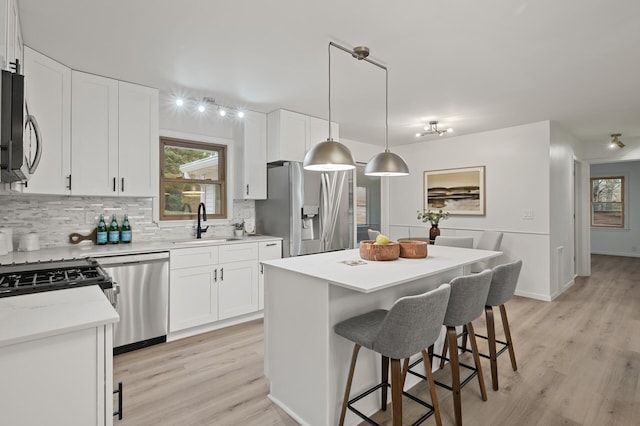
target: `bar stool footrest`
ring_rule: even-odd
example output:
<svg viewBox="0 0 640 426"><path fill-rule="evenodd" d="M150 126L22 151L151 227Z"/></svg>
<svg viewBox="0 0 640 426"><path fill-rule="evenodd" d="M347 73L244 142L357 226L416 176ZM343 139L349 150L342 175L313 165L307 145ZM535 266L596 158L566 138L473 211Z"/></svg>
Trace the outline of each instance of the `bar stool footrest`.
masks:
<svg viewBox="0 0 640 426"><path fill-rule="evenodd" d="M477 369L473 366L468 365L464 363L459 362L459 366L460 366L472 371L471 374L461 381L461 388L471 381L478 373ZM421 358L409 365L407 372L424 380L427 380L427 377L410 369L423 362ZM435 384L448 390L452 392L452 387L434 379ZM449 361L449 358L445 357L435 354L432 356Z"/></svg>
<svg viewBox="0 0 640 426"><path fill-rule="evenodd" d="M347 404L347 408L366 422L371 425L376 426L382 426L377 423L354 407L352 405L379 389L386 387L390 387L389 383L382 382L366 390L349 400ZM434 407L430 404L414 396L403 390L402 394L415 402L420 404L429 409L430 410L412 424L412 426L418 426L430 417L434 412Z"/></svg>

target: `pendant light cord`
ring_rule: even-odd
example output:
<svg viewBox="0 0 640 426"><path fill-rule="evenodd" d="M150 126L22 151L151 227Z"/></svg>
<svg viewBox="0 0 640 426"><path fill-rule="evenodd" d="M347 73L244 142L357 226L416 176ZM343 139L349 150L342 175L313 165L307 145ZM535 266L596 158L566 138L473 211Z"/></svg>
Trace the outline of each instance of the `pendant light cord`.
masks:
<svg viewBox="0 0 640 426"><path fill-rule="evenodd" d="M386 84L385 105L386 105L385 112L385 152L389 152L388 141L388 113L389 99L388 101L389 93L388 86L389 82L388 75L388 71L386 67L384 68L385 72Z"/></svg>
<svg viewBox="0 0 640 426"><path fill-rule="evenodd" d="M328 118L329 136L328 140L332 140L331 127L331 47L332 43L330 42L328 46Z"/></svg>

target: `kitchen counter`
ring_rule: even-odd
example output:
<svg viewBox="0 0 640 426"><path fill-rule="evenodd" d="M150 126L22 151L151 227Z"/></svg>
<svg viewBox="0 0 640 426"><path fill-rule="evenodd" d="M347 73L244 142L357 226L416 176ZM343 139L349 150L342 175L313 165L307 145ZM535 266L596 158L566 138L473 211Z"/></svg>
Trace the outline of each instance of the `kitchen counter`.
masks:
<svg viewBox="0 0 640 426"><path fill-rule="evenodd" d="M384 262L367 261L363 264L352 266L341 262L360 260L358 250L341 251L276 260L263 261L265 273L265 373L270 382L270 398L302 425L336 425L338 421L353 343L335 334L333 328L339 321L376 309L389 309L398 298L409 295L417 295L436 288L441 284L469 272L469 264L499 256L502 252L429 245L429 256L424 259L401 259ZM353 394L380 382L380 357L372 351L362 349L358 358L358 371L353 379ZM358 409L369 416L379 410L379 398L371 396L358 402ZM360 424L360 418L348 411L345 425ZM418 378L408 375L405 388L410 388L418 382ZM442 347L442 338L435 343L436 354Z"/></svg>
<svg viewBox="0 0 640 426"><path fill-rule="evenodd" d="M2 347L79 330L117 322L119 317L99 286L88 286L0 298L0 346Z"/></svg>
<svg viewBox="0 0 640 426"><path fill-rule="evenodd" d="M174 249L213 245L239 244L255 242L282 240L278 237L266 236L246 236L241 238L235 237L217 237L230 239L223 241L212 238L208 239L204 238L200 240L193 239L176 241L149 241L133 242L128 244L96 245L89 242L82 242L76 245L48 248L27 252L20 252L16 251L0 257L0 265L15 263L33 262L51 260L79 258L112 256L136 253L144 253L173 250Z"/></svg>

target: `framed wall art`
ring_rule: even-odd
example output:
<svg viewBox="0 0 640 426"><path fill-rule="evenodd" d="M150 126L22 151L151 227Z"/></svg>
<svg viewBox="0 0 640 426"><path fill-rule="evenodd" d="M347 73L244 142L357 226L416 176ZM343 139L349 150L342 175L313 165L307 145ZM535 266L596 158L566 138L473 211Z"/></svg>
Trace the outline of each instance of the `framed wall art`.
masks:
<svg viewBox="0 0 640 426"><path fill-rule="evenodd" d="M448 212L452 215L485 215L485 166L475 166L477 167L424 171L424 187L423 191L424 201L424 210L437 210L441 209Z"/></svg>

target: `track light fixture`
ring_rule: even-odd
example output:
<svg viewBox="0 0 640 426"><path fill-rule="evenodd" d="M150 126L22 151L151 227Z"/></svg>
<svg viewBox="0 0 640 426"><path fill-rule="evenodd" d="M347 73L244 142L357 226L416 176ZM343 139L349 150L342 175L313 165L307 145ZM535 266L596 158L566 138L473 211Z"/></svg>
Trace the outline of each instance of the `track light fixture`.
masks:
<svg viewBox="0 0 640 426"><path fill-rule="evenodd" d="M175 97L175 105L179 108L191 106L199 113L204 113L210 110L216 110L221 117L225 117L229 112L234 113L234 116L239 119L244 118L245 112L241 109L217 104L214 98L208 97L204 97L200 99L196 98Z"/></svg>
<svg viewBox="0 0 640 426"><path fill-rule="evenodd" d="M624 148L625 144L621 141L618 139L623 135L619 133L615 133L617 134L611 134L611 139L609 144L610 148L616 148L614 147Z"/></svg>
<svg viewBox="0 0 640 426"><path fill-rule="evenodd" d="M438 129L438 121L430 121L428 125L424 127L424 132L418 133L417 132L416 137L420 137L434 134L438 134L440 136L444 135L443 134L452 132L453 131L452 127L445 130L442 130Z"/></svg>

